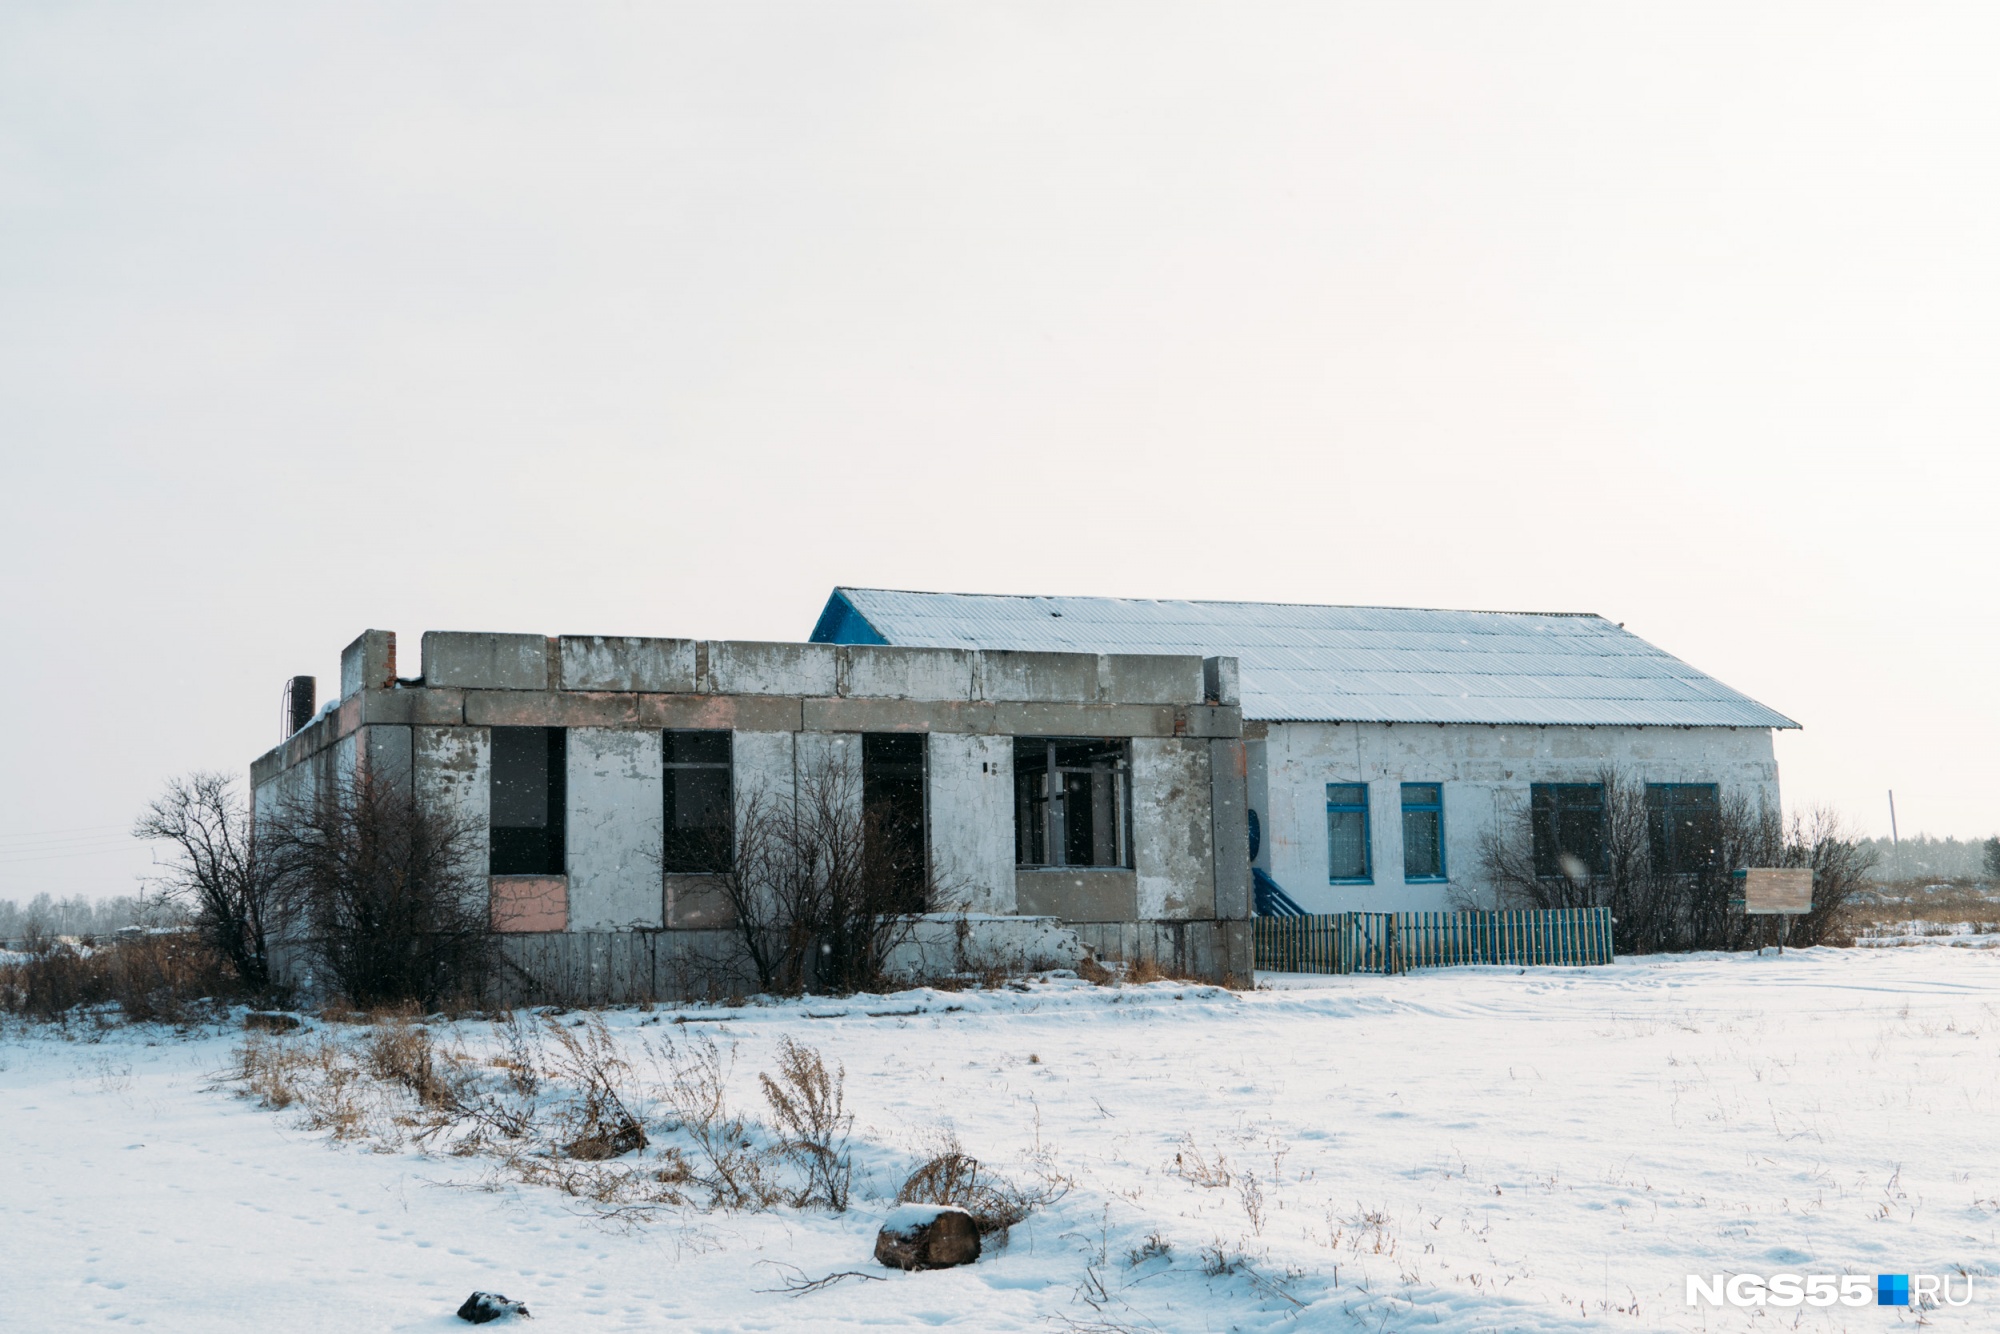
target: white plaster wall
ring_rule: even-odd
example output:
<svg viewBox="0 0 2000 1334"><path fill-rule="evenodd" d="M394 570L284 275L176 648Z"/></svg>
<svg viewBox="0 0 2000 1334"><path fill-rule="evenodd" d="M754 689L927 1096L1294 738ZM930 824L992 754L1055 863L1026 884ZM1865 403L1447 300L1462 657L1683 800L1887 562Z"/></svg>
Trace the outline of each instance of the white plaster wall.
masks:
<svg viewBox="0 0 2000 1334"><path fill-rule="evenodd" d="M839 783L841 799L849 811L858 815L862 805L862 742L860 733L803 732L797 735L795 780L803 787L806 783L828 781Z"/></svg>
<svg viewBox="0 0 2000 1334"><path fill-rule="evenodd" d="M467 871L477 890L479 905L485 905L490 861L487 837L490 821L490 729L477 727L417 726L411 729L412 764L417 801L423 809L439 811L465 821L472 831L467 852Z"/></svg>
<svg viewBox="0 0 2000 1334"><path fill-rule="evenodd" d="M929 824L932 865L942 887L968 912L1004 914L1016 911L1013 793L1013 739L1009 737L930 733L928 741Z"/></svg>
<svg viewBox="0 0 2000 1334"><path fill-rule="evenodd" d="M739 731L733 734L733 783L739 830L750 802L760 799L766 803L782 798L788 801L791 797L795 759L795 734Z"/></svg>
<svg viewBox="0 0 2000 1334"><path fill-rule="evenodd" d="M1205 740L1189 744L1174 738L1134 738L1131 743L1132 771L1132 832L1139 919L1205 918L1213 916L1213 833L1209 746Z"/></svg>
<svg viewBox="0 0 2000 1334"><path fill-rule="evenodd" d="M1490 888L1479 873L1480 847L1499 819L1526 806L1531 782L1592 782L1606 766L1644 782L1715 782L1726 800L1738 794L1776 809L1780 788L1769 730L1709 728L1509 727L1417 724L1271 723L1266 741L1251 748L1251 790L1264 835L1257 863L1307 912L1437 910L1465 897L1489 905ZM1368 782L1373 884L1332 886L1327 880L1325 785L1330 782ZM1405 781L1443 783L1447 883L1404 881L1400 783Z"/></svg>
<svg viewBox="0 0 2000 1334"><path fill-rule="evenodd" d="M657 731L598 728L569 728L567 742L567 855L570 930L584 931L663 926L663 877L659 859L663 841L663 741Z"/></svg>

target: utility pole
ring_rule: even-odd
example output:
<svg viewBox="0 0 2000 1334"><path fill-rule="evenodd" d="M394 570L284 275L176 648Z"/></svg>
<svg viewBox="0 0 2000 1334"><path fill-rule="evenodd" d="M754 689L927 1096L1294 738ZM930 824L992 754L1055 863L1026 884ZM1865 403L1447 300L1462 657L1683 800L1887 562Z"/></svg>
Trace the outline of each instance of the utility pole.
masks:
<svg viewBox="0 0 2000 1334"><path fill-rule="evenodd" d="M1888 789L1889 811L1892 835L1892 861L1896 869L1896 874L1900 875L1901 869L1900 865L1899 846L1893 789Z"/></svg>

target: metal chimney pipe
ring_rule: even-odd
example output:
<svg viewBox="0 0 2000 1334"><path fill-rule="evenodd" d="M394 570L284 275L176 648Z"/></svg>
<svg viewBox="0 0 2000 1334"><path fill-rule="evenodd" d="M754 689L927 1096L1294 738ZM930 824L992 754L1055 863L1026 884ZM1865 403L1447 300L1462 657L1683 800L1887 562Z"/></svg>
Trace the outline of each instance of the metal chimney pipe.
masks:
<svg viewBox="0 0 2000 1334"><path fill-rule="evenodd" d="M289 678L284 695L282 740L287 739L310 723L316 712L316 679L308 674Z"/></svg>

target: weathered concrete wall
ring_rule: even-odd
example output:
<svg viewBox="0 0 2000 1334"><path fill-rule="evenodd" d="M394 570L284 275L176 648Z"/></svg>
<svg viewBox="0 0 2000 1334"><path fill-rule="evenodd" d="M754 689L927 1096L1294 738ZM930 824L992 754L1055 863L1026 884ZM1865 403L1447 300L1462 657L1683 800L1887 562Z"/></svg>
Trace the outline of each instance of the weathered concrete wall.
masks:
<svg viewBox="0 0 2000 1334"><path fill-rule="evenodd" d="M447 811L483 829L489 824L491 793L491 732L487 728L423 726L411 729L417 796L430 808Z"/></svg>
<svg viewBox="0 0 2000 1334"><path fill-rule="evenodd" d="M1132 834L1139 918L1180 920L1214 917L1213 840L1209 743L1202 740L1135 738L1131 743Z"/></svg>
<svg viewBox="0 0 2000 1334"><path fill-rule="evenodd" d="M1247 800L1247 752L1241 740L1210 740L1210 762L1212 841L1214 860L1214 916L1221 919L1244 919L1251 915L1251 875L1248 855Z"/></svg>
<svg viewBox="0 0 2000 1334"><path fill-rule="evenodd" d="M707 691L719 694L829 696L836 692L836 650L830 646L805 644L732 642L712 642L704 645L708 671Z"/></svg>
<svg viewBox="0 0 2000 1334"><path fill-rule="evenodd" d="M343 699L364 689L387 689L394 685L396 672L396 637L391 631L367 630L360 635L343 650L341 662L341 695Z"/></svg>
<svg viewBox="0 0 2000 1334"><path fill-rule="evenodd" d="M966 912L1011 914L1016 908L1013 791L1013 746L1011 738L931 732L928 742L930 848L934 872L944 890L960 899Z"/></svg>
<svg viewBox="0 0 2000 1334"><path fill-rule="evenodd" d="M1607 766L1645 782L1715 782L1727 800L1736 793L1776 808L1780 796L1770 731L1761 729L1532 727L1411 724L1272 723L1262 744L1263 764L1253 767L1252 787L1263 786L1267 805L1258 808L1266 845L1258 861L1307 912L1439 910L1467 897L1490 907L1490 889L1480 872L1480 848L1501 819L1525 806L1533 782L1591 782ZM1324 786L1330 782L1368 782L1373 884L1329 885ZM1443 783L1447 882L1407 883L1404 877L1400 784L1407 781Z"/></svg>
<svg viewBox="0 0 2000 1334"><path fill-rule="evenodd" d="M1077 966L1085 954L1074 930L1054 918L969 914L929 914L915 921L908 938L889 953L885 968L894 979L915 982L952 975L995 969L1020 972Z"/></svg>
<svg viewBox="0 0 2000 1334"><path fill-rule="evenodd" d="M732 736L734 793L739 826L753 801L769 801L791 795L795 769L796 735L790 732L738 731Z"/></svg>
<svg viewBox="0 0 2000 1334"><path fill-rule="evenodd" d="M576 727L568 732L567 788L567 852L569 921L572 930L591 931L664 926L662 870L659 859L663 835L663 777L662 738L657 732Z"/></svg>
<svg viewBox="0 0 2000 1334"><path fill-rule="evenodd" d="M430 631L422 636L423 681L428 687L458 687L495 690L547 690L553 684L550 673L550 641L540 635Z"/></svg>
<svg viewBox="0 0 2000 1334"><path fill-rule="evenodd" d="M1080 923L1071 925L1082 947L1098 959L1129 964L1151 963L1170 973L1214 981L1228 980L1232 985L1248 985L1254 977L1254 945L1250 920L1204 921L1163 921Z"/></svg>
<svg viewBox="0 0 2000 1334"><path fill-rule="evenodd" d="M696 689L696 644L693 640L565 636L559 640L561 689L569 691L654 692L691 693Z"/></svg>
<svg viewBox="0 0 2000 1334"><path fill-rule="evenodd" d="M1137 873L1129 869L1060 867L1016 869L1016 911L1026 915L1054 916L1070 922L1103 922L1132 921L1138 917L1139 890Z"/></svg>

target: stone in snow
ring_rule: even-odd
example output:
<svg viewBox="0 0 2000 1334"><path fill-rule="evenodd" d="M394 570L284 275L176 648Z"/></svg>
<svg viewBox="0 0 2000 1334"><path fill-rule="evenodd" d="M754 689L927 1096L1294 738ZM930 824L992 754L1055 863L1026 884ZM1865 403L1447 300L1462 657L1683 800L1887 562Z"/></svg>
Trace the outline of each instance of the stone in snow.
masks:
<svg viewBox="0 0 2000 1334"><path fill-rule="evenodd" d="M524 1304L510 1300L499 1294L476 1291L469 1296L456 1313L459 1318L470 1323L481 1324L516 1316L529 1319L530 1313Z"/></svg>
<svg viewBox="0 0 2000 1334"><path fill-rule="evenodd" d="M879 1230L875 1251L876 1260L886 1266L909 1270L933 1269L972 1263L979 1258L981 1248L977 1225L971 1214L958 1206L908 1202L892 1211Z"/></svg>

